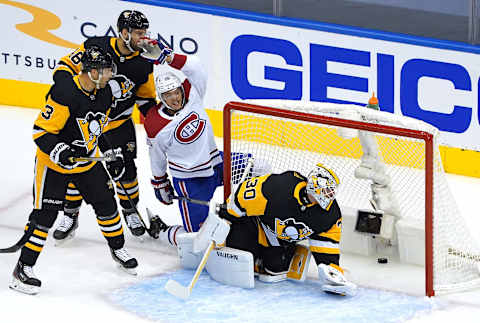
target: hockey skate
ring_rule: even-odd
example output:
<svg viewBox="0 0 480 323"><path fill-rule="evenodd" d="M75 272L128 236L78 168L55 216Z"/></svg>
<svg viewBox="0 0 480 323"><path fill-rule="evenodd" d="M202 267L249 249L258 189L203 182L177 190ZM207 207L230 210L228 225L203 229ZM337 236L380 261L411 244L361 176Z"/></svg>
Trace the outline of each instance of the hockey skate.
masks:
<svg viewBox="0 0 480 323"><path fill-rule="evenodd" d="M139 237L143 235L145 232L145 227L142 222L135 210L123 210L122 213L123 213L124 219L126 224L133 236Z"/></svg>
<svg viewBox="0 0 480 323"><path fill-rule="evenodd" d="M34 295L38 293L40 289L41 285L41 281L36 277L33 271L33 267L24 264L19 260L17 263L13 272L13 277L11 282L9 286L10 289L18 291L27 294Z"/></svg>
<svg viewBox="0 0 480 323"><path fill-rule="evenodd" d="M57 246L61 245L70 240L75 236L75 232L78 227L78 217L79 213L77 212L75 213L65 213L59 225L56 229L53 234L55 241L55 245Z"/></svg>
<svg viewBox="0 0 480 323"><path fill-rule="evenodd" d="M147 207L147 213L150 225L149 230L148 228L149 234L152 238L157 239L159 238L160 232L166 232L169 227L166 223L165 224L158 215L153 215L149 209Z"/></svg>
<svg viewBox="0 0 480 323"><path fill-rule="evenodd" d="M267 283L274 283L283 281L287 280L287 273L270 273L265 270L262 259L258 258L256 260L255 258L254 269L254 274L258 279L260 281Z"/></svg>
<svg viewBox="0 0 480 323"><path fill-rule="evenodd" d="M137 275L136 269L135 269L138 265L137 260L128 254L126 250L123 248L119 248L121 249L110 249L111 254L114 261L118 264L120 268L129 274L133 275Z"/></svg>

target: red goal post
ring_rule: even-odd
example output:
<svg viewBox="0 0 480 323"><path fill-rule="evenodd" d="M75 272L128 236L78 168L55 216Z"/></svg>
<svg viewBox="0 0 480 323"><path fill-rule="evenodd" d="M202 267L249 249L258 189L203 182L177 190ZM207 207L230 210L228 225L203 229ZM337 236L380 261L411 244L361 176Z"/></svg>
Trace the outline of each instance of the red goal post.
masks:
<svg viewBox="0 0 480 323"><path fill-rule="evenodd" d="M278 100L258 100L259 103L231 102L226 104L223 111L224 161L224 194L227 199L236 181L231 179L239 172L232 163L232 154L245 153L268 160L266 164L272 164L271 171L276 172L294 168L311 154L317 154L312 160L319 162L329 158L332 147L325 148L332 140L336 146L348 146L359 139L343 139L334 132L343 129L365 134L374 134L375 138L384 137L395 143L411 138L423 143L424 151L419 166L414 166L417 170L423 168L424 198L418 199L423 202L424 217L425 243L425 287L426 295L431 296L436 295L434 267L439 271L443 270L434 266L434 189L435 137L439 132L434 128L416 120L413 123L420 123L420 127L405 127L403 121L396 124L395 120L405 118L382 112L349 105L346 113L339 113L348 105ZM351 159L353 164L359 165L362 154L357 152L347 153L335 151L331 153L338 159ZM324 135L334 136L334 140L319 139L320 143L310 144ZM335 169L331 162L325 164L338 173L340 169ZM281 163L287 160L292 156L292 162ZM305 175L305 169L298 170ZM296 132L297 128L306 133ZM314 167L310 161L310 165L304 167ZM279 164L276 159L283 159ZM278 152L283 148L286 152ZM311 136L311 141L305 138ZM403 154L408 157L408 151ZM296 141L303 141L299 145ZM292 136L292 141L287 137ZM342 169L347 167L337 166ZM452 285L456 283L454 279Z"/></svg>

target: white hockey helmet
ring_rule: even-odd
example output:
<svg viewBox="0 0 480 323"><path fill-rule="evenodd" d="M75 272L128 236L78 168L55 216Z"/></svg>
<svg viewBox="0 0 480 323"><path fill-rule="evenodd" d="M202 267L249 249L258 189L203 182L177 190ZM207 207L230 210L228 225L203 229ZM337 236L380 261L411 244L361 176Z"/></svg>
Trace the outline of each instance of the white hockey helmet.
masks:
<svg viewBox="0 0 480 323"><path fill-rule="evenodd" d="M328 210L336 196L337 190L340 183L338 177L333 171L318 163L313 170L309 173L308 178L306 189L307 193L314 197L314 198L319 204L323 209Z"/></svg>
<svg viewBox="0 0 480 323"><path fill-rule="evenodd" d="M185 94L182 83L178 77L174 73L170 72L166 72L157 76L156 81L156 90L158 96L162 102L168 109L173 110L166 102L162 94L171 91L175 89L180 88L182 92L182 109L185 104Z"/></svg>

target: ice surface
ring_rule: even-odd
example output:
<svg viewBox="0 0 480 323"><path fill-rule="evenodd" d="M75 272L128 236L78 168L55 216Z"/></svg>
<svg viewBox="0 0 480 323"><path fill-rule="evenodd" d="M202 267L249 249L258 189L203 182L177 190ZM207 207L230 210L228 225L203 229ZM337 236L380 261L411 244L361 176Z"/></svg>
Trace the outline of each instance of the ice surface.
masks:
<svg viewBox="0 0 480 323"><path fill-rule="evenodd" d="M18 254L0 254L0 322L100 322L104 321L115 322L274 322L301 321L320 322L443 322L447 321L480 322L480 291L437 297L430 300L421 296L424 290L423 271L418 267L395 266L391 263L382 267L370 259L361 259L346 255L342 263L349 269L349 276L362 287L355 298L329 296L318 291L315 280L315 268L311 266L306 285L289 282L272 285L256 282L256 289L246 290L220 285L203 273L187 301L178 300L162 289L168 279L172 278L187 286L194 272L180 269L175 249L150 239L141 242L127 233L126 249L139 260L138 277L133 277L116 268L97 225L92 208L84 205L81 210L79 227L76 238L62 247L55 247L50 237L35 267L36 274L42 281L42 289L37 296L24 295L7 289ZM33 171L35 147L31 138L32 124L39 110L0 107L0 133L4 139L0 156L1 177L0 214L0 247L6 247L18 240L31 209ZM139 157L137 161L141 194L139 209L145 214L146 205L170 224L181 223L177 206L165 206L157 202L149 184L150 170L143 130L139 125L138 130ZM480 220L475 204L480 188L480 180L461 176L448 175L449 182L460 209L475 236L480 237ZM407 291L403 293L390 292L385 289Z"/></svg>

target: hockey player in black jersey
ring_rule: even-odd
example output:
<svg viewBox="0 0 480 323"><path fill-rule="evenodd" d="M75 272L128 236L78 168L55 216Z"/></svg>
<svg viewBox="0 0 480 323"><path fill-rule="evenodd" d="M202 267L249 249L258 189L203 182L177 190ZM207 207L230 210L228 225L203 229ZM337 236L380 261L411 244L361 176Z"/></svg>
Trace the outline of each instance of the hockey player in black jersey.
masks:
<svg viewBox="0 0 480 323"><path fill-rule="evenodd" d="M120 95L111 91L119 86L112 80L113 64L111 56L99 47L91 46L86 49L81 59L82 69L80 74L56 83L51 87L47 95L45 104L34 123L33 138L37 148L35 163L33 194L34 205L29 217L22 240L26 241L22 248L20 257L15 267L10 288L29 294L36 294L42 284L33 272L33 268L45 244L49 230L55 222L59 210L62 210L68 183L73 182L87 202L93 206L99 224L110 249L113 259L128 271L133 271L137 264L136 259L128 255L124 248L124 238L122 225L113 192L113 186L103 165L95 161L83 161L78 157L98 157L98 141L105 129L111 108L113 97ZM120 154L117 158L123 158Z"/></svg>
<svg viewBox="0 0 480 323"><path fill-rule="evenodd" d="M239 185L231 200L226 201L228 206L217 209L219 217L210 214L199 233L199 246L211 240L222 242L222 237L216 237L216 230L221 236L222 218L231 222L230 230L226 239L226 246L252 253L255 264L255 269L261 280L272 282L287 280L287 274L295 261L294 257L297 242L308 239L309 249L317 265L322 288L326 292L344 295L354 295L357 286L346 279L340 266L340 246L342 215L335 197L339 180L334 172L318 163L307 178L294 171L289 171L279 174L269 174L249 179ZM213 232L208 238L203 237L202 229L206 232Z"/></svg>
<svg viewBox="0 0 480 323"><path fill-rule="evenodd" d="M115 78L119 80L121 85L121 97L116 100L109 115L109 122L105 130L106 134L99 139L99 147L104 154L113 146L121 150L124 157L125 169L124 174L113 174L112 171L118 162L107 162L106 166L113 179L117 182L116 189L126 224L134 236L142 236L145 232L145 228L128 198L136 205L139 200L139 189L135 161L137 154L137 149L135 129L131 116L136 103L141 113L145 115L149 108L156 104L156 95L153 74L154 62L142 56L144 51L141 47L144 42L149 24L148 20L141 12L133 10L125 10L120 15L117 22L118 32L118 37L103 36L89 38L77 49L60 60L53 76L55 82L60 82L65 79L70 79L81 70L81 58L87 46L96 45L102 48L112 56L116 71ZM82 201L82 197L75 185L71 182L67 192L63 218L59 226L54 233L55 241L60 242L72 237L78 225L78 214ZM167 54L169 49L165 48Z"/></svg>

